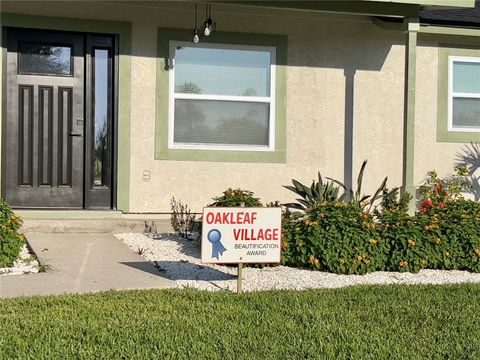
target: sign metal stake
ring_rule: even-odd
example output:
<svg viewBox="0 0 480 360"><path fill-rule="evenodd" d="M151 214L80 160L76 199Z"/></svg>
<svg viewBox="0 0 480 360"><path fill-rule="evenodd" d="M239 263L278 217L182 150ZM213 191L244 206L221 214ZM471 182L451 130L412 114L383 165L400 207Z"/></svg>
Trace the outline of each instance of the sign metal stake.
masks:
<svg viewBox="0 0 480 360"><path fill-rule="evenodd" d="M243 272L243 263L238 263L237 280L237 294L243 293L242 292L242 288ZM245 203L241 202L240 205L241 209L245 207Z"/></svg>
<svg viewBox="0 0 480 360"><path fill-rule="evenodd" d="M242 292L242 287L243 269L243 264L241 263L238 264L237 281L237 294L243 293Z"/></svg>

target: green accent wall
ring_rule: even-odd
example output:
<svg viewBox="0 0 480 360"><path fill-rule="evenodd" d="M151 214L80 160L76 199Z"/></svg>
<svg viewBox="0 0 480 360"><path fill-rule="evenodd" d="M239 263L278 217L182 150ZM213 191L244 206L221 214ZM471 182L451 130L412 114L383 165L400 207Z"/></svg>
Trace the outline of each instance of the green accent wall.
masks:
<svg viewBox="0 0 480 360"><path fill-rule="evenodd" d="M479 142L480 140L480 132L468 132L448 131L448 56L459 56L480 57L480 44L477 39L478 47L476 48L471 48L465 47L459 48L458 45L440 45L438 52L438 64L437 119L437 141L442 142L460 143Z"/></svg>
<svg viewBox="0 0 480 360"><path fill-rule="evenodd" d="M168 132L169 76L168 65L170 41L190 41L193 35L191 30L186 30L166 28L158 28L157 67L156 124L155 134L156 138L155 145L155 158L161 160L236 162L263 163L286 163L286 95L287 36L273 35L217 32L210 38L203 38L201 42L265 46L276 46L276 96L275 151L241 151L168 149Z"/></svg>
<svg viewBox="0 0 480 360"><path fill-rule="evenodd" d="M132 27L130 23L124 22L90 20L36 16L6 13L1 13L1 26L68 31L113 34L119 34L119 79L118 122L118 152L117 203L117 209L127 213L129 209L130 179L130 162L131 106L131 51ZM0 69L4 60L0 59ZM4 114L0 112L0 117Z"/></svg>

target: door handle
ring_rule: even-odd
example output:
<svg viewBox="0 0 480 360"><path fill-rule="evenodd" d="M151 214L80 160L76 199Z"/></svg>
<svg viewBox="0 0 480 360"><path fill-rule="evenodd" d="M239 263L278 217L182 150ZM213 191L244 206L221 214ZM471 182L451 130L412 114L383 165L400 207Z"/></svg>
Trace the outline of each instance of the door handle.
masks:
<svg viewBox="0 0 480 360"><path fill-rule="evenodd" d="M69 136L76 137L81 137L84 135L81 133L70 132L69 135Z"/></svg>

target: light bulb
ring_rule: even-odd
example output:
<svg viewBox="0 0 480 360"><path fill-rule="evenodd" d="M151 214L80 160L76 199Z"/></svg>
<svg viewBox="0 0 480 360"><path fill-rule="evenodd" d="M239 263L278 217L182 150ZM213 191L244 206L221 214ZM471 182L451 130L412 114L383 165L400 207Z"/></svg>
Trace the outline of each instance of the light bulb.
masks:
<svg viewBox="0 0 480 360"><path fill-rule="evenodd" d="M199 44L200 39L198 34L198 30L196 27L194 31L193 43L197 44L198 42Z"/></svg>
<svg viewBox="0 0 480 360"><path fill-rule="evenodd" d="M210 30L209 26L207 24L207 22L204 30L204 34L205 36L209 36L211 31Z"/></svg>

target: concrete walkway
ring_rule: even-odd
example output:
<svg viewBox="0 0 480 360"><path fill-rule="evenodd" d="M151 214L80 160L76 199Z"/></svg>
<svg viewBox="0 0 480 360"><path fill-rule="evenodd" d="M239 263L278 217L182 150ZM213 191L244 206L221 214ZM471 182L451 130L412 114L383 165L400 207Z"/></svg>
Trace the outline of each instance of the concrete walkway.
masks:
<svg viewBox="0 0 480 360"><path fill-rule="evenodd" d="M163 278L155 267L133 252L124 244L110 233L27 233L26 236L30 245L38 257L54 268L46 273L5 276L0 276L0 298L7 298L19 296L69 294L105 291L113 289L118 290L173 288L177 286L173 281Z"/></svg>

